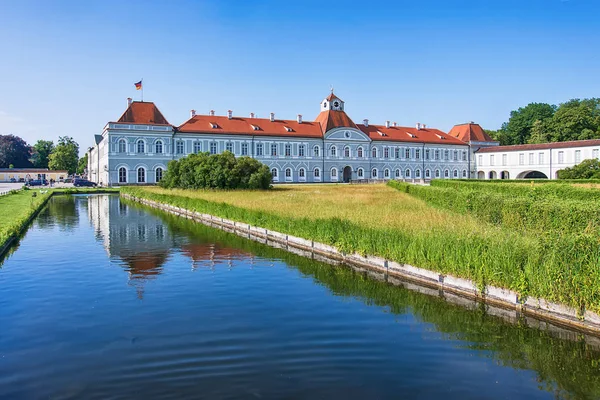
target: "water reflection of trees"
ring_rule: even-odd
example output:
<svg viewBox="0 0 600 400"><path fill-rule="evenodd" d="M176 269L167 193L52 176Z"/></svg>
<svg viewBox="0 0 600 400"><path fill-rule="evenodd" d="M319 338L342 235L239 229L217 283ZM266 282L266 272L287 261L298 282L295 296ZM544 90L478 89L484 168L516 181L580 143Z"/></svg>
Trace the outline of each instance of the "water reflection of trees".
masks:
<svg viewBox="0 0 600 400"><path fill-rule="evenodd" d="M524 318L514 325L488 313L488 306L481 305L473 310L450 303L442 298L434 297L383 282L367 278L362 274L345 267L335 267L320 263L231 234L151 209L146 210L166 222L172 232L183 235L198 243L211 243L220 248L236 249L237 252L253 254L257 257L279 259L307 276L311 276L316 283L323 285L337 295L359 298L366 303L389 309L394 314L412 313L418 320L435 325L436 330L442 333L449 339L460 341L465 348L479 350L477 354L483 357L490 357L502 365L514 368L531 370L536 373L539 388L554 394L556 398L577 399L591 399L600 398L600 352L597 347L592 347L583 340L566 340L556 337L554 333L529 326Z"/></svg>
<svg viewBox="0 0 600 400"><path fill-rule="evenodd" d="M79 210L76 204L77 198L70 195L59 195L51 197L47 204L41 212L36 221L41 228L50 228L54 226L58 226L60 230L67 231L71 231L78 225L79 219Z"/></svg>

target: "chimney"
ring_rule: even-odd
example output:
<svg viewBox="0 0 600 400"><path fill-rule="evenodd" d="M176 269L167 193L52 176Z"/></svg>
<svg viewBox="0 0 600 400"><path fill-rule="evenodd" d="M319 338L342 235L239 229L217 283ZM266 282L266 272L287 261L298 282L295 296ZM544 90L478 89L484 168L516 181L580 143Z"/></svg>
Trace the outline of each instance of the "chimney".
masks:
<svg viewBox="0 0 600 400"><path fill-rule="evenodd" d="M388 120L386 120L385 125L386 128L390 128L390 121Z"/></svg>
<svg viewBox="0 0 600 400"><path fill-rule="evenodd" d="M127 105L128 107L131 106L132 102L133 101L131 97L128 97L127 100Z"/></svg>
<svg viewBox="0 0 600 400"><path fill-rule="evenodd" d="M275 113L271 112L270 115L270 121L273 122L274 122L275 118Z"/></svg>
<svg viewBox="0 0 600 400"><path fill-rule="evenodd" d="M368 123L369 121L368 119L364 119L363 122L364 126L367 127L368 127Z"/></svg>
<svg viewBox="0 0 600 400"><path fill-rule="evenodd" d="M393 122L393 127L397 127L397 122Z"/></svg>
<svg viewBox="0 0 600 400"><path fill-rule="evenodd" d="M297 116L297 121L300 125L302 122L302 116L303 115L299 114Z"/></svg>
<svg viewBox="0 0 600 400"><path fill-rule="evenodd" d="M426 129L426 124L422 124L422 129Z"/></svg>
<svg viewBox="0 0 600 400"><path fill-rule="evenodd" d="M196 110L192 109L191 111L190 109L190 118L192 118L196 116Z"/></svg>
<svg viewBox="0 0 600 400"><path fill-rule="evenodd" d="M416 124L416 129L419 130L421 129L421 124L419 123Z"/></svg>
<svg viewBox="0 0 600 400"><path fill-rule="evenodd" d="M210 116L215 116L215 111L214 110L210 110L209 113Z"/></svg>
<svg viewBox="0 0 600 400"><path fill-rule="evenodd" d="M232 119L232 110L228 110L227 115L228 113L228 119Z"/></svg>
<svg viewBox="0 0 600 400"><path fill-rule="evenodd" d="M255 113L253 112L250 113L250 118L255 118Z"/></svg>

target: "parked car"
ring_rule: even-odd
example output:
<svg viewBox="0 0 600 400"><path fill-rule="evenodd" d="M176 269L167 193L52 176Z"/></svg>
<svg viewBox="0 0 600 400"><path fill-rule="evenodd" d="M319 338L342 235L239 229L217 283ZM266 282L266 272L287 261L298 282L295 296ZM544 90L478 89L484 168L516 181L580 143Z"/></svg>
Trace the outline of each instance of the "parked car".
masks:
<svg viewBox="0 0 600 400"><path fill-rule="evenodd" d="M95 187L98 185L95 183L85 179L75 179L73 183L74 186L77 187Z"/></svg>
<svg viewBox="0 0 600 400"><path fill-rule="evenodd" d="M27 186L44 186L48 185L48 181L45 179L37 179L35 180L31 180L26 183Z"/></svg>
<svg viewBox="0 0 600 400"><path fill-rule="evenodd" d="M72 183L73 181L73 179L71 178L66 178L61 182L68 183Z"/></svg>
<svg viewBox="0 0 600 400"><path fill-rule="evenodd" d="M25 182L25 178L19 178L19 180L17 181L21 182Z"/></svg>
<svg viewBox="0 0 600 400"><path fill-rule="evenodd" d="M12 177L14 178L10 178L10 183L16 183L17 182L16 178Z"/></svg>

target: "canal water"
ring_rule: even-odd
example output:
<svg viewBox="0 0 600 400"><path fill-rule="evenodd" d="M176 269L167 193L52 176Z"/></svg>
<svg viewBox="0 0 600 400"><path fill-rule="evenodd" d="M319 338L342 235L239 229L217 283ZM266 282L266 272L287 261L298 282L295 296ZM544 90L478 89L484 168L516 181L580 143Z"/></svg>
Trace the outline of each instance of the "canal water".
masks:
<svg viewBox="0 0 600 400"><path fill-rule="evenodd" d="M327 265L121 200L116 195L54 196L0 268L0 399L283 399L433 399L509 399L600 398L599 350L584 339L566 340L560 330L531 328L527 320L509 324L484 306L464 307L436 297L375 280L346 267Z"/></svg>

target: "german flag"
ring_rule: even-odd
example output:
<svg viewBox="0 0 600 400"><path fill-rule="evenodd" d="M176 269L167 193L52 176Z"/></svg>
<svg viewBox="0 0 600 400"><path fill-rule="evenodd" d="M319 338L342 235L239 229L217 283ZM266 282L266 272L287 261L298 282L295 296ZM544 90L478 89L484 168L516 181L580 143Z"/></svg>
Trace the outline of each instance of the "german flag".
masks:
<svg viewBox="0 0 600 400"><path fill-rule="evenodd" d="M136 90L141 90L142 88L142 81L141 81L134 83L134 84L136 88Z"/></svg>

